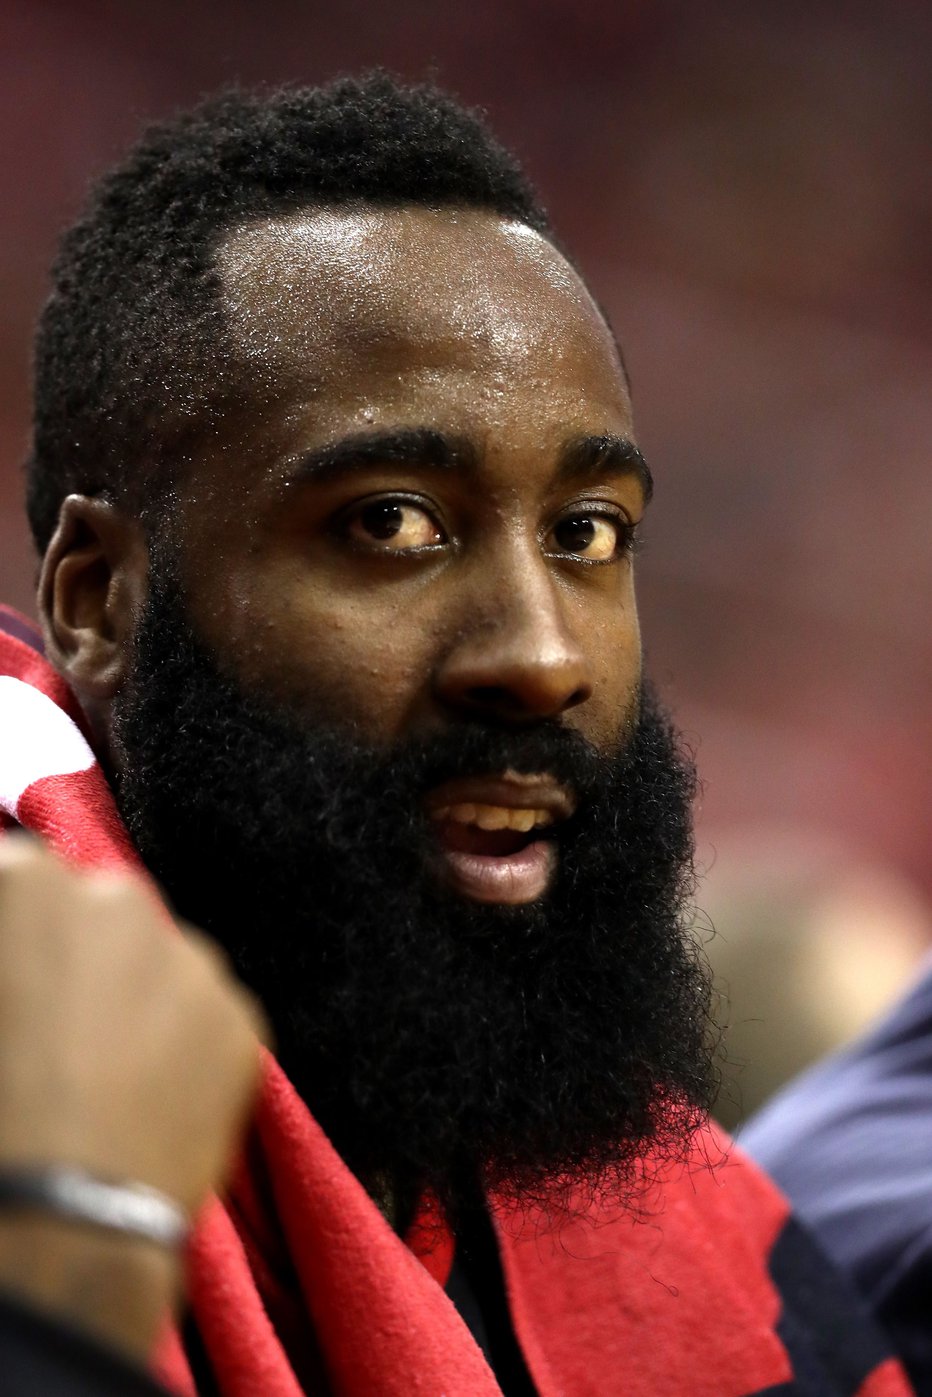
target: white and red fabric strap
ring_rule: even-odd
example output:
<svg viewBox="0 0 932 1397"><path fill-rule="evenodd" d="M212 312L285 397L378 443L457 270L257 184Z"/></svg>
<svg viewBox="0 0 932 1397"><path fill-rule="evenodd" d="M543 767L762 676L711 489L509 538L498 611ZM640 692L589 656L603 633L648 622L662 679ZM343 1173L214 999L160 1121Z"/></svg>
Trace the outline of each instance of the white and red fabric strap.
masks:
<svg viewBox="0 0 932 1397"><path fill-rule="evenodd" d="M31 684L7 675L0 675L0 809L17 821L20 801L30 786L48 777L70 775L91 769L95 764L95 757L87 741L72 718L47 696Z"/></svg>

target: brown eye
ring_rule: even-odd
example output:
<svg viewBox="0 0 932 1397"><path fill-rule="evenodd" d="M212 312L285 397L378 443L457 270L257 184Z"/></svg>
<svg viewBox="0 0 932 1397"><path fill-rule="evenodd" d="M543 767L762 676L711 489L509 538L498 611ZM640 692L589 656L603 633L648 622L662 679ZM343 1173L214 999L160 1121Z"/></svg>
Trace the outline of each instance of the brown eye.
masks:
<svg viewBox="0 0 932 1397"><path fill-rule="evenodd" d="M409 550L439 545L446 541L443 532L425 509L402 500L380 500L364 505L348 520L347 533L355 541L388 551Z"/></svg>
<svg viewBox="0 0 932 1397"><path fill-rule="evenodd" d="M591 561L610 561L622 552L624 541L624 531L621 521L608 516L591 513L582 513L561 519L553 530L553 537L559 549L568 554L575 554Z"/></svg>

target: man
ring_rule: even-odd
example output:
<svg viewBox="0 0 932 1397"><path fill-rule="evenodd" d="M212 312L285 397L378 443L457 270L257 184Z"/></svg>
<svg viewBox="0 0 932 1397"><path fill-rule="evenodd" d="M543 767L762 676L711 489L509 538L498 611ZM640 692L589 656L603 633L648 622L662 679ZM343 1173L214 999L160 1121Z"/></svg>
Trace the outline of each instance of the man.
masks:
<svg viewBox="0 0 932 1397"><path fill-rule="evenodd" d="M653 483L635 439L626 375L610 329L515 165L475 119L438 93L376 77L314 91L225 97L145 137L65 240L39 334L29 515L43 561L38 602L61 709L73 693L135 849L180 913L218 937L270 1015L286 1076L271 1063L246 1160L190 1261L191 1321L163 1372L185 1392L598 1393L902 1392L899 1374L765 1180L701 1126L714 1087L706 973L686 932L693 772L642 674L632 557ZM121 828L82 757L22 791L15 816L62 845L98 828L114 848ZM31 749L51 748L37 717Z"/></svg>

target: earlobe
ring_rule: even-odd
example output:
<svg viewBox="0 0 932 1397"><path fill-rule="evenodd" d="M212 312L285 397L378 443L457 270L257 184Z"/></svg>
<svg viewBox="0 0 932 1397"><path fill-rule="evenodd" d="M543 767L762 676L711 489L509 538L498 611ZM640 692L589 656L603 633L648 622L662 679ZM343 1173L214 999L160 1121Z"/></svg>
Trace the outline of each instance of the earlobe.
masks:
<svg viewBox="0 0 932 1397"><path fill-rule="evenodd" d="M123 510L101 498L71 494L62 504L58 525L43 560L37 597L49 660L84 700L110 700L122 685L136 618L147 591L148 553L141 525Z"/></svg>

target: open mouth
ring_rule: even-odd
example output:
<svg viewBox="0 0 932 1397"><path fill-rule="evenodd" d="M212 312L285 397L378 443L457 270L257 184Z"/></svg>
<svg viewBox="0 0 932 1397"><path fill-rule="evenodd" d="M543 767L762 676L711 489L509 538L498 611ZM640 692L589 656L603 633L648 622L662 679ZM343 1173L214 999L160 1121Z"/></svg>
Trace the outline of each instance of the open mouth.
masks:
<svg viewBox="0 0 932 1397"><path fill-rule="evenodd" d="M567 793L541 777L531 778L508 773L501 777L473 779L452 783L431 794L427 808L435 830L442 877L454 890L477 901L514 905L536 900L548 890L558 865L553 827L572 812L573 803Z"/></svg>

